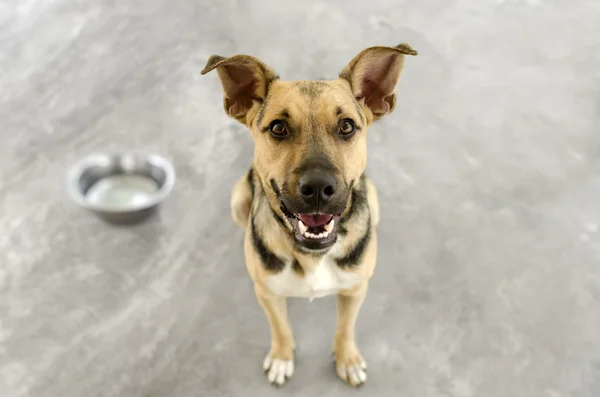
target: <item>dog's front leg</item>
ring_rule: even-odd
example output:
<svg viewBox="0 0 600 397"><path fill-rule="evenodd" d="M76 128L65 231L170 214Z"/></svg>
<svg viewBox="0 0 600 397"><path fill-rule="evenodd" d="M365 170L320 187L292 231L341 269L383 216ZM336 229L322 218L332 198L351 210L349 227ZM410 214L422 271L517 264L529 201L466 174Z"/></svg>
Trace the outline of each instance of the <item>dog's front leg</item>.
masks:
<svg viewBox="0 0 600 397"><path fill-rule="evenodd" d="M355 326L358 314L367 292L367 282L350 291L340 293L337 297L338 316L337 317L337 327L334 342L334 352L337 373L340 378L354 386L360 386L366 382L367 378L367 366L356 345L355 338Z"/></svg>
<svg viewBox="0 0 600 397"><path fill-rule="evenodd" d="M288 319L286 298L274 295L259 286L255 286L255 290L258 301L265 313L270 327L271 339L271 348L263 363L263 368L271 384L282 385L293 375L294 369L294 354L295 344L290 324Z"/></svg>

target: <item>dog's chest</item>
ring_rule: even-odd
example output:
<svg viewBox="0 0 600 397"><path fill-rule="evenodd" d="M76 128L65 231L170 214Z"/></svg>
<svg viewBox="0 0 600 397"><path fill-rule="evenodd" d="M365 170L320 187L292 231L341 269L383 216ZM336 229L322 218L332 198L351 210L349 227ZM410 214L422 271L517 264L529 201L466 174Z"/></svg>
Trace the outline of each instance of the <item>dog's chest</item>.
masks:
<svg viewBox="0 0 600 397"><path fill-rule="evenodd" d="M358 275L352 272L348 272L343 270L338 267L334 259L330 256L326 254L315 267L306 271L304 275L300 275L293 270L291 265L288 264L283 271L275 275L268 276L267 281L268 288L276 295L290 297L300 297L312 299L326 296L336 294L341 290L352 288L359 283L360 279Z"/></svg>

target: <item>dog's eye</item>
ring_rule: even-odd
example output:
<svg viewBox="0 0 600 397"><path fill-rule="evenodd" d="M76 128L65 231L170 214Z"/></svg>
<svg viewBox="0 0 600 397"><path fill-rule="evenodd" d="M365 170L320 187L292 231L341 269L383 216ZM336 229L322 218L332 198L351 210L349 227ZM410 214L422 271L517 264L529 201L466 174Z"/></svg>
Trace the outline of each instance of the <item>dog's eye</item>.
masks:
<svg viewBox="0 0 600 397"><path fill-rule="evenodd" d="M340 135L345 136L343 137L348 137L354 133L356 129L356 128L352 120L348 119L346 119L341 122L339 130Z"/></svg>
<svg viewBox="0 0 600 397"><path fill-rule="evenodd" d="M269 128L272 135L279 138L287 135L287 130L283 122L276 120L271 123L271 124Z"/></svg>

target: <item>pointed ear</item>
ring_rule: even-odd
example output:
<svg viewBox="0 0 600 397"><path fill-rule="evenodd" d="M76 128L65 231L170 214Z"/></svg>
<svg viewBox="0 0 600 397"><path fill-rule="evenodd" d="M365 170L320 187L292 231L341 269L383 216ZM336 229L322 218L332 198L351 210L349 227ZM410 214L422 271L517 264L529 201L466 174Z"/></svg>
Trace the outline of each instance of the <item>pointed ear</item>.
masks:
<svg viewBox="0 0 600 397"><path fill-rule="evenodd" d="M248 112L253 106L255 101L261 103L265 98L268 86L270 82L278 78L274 71L259 60L253 57L245 55L238 55L227 58L216 55L214 55L209 58L205 67L201 72L202 75L216 69L223 89L224 97L224 107L227 114L241 122L246 124L246 116Z"/></svg>
<svg viewBox="0 0 600 397"><path fill-rule="evenodd" d="M364 105L372 111L375 120L392 112L395 106L396 96L395 92L404 64L404 55L417 55L417 51L413 50L408 44L400 44L395 47L373 47L363 50L344 68L339 77L346 80L350 83L353 94L359 102L363 100Z"/></svg>

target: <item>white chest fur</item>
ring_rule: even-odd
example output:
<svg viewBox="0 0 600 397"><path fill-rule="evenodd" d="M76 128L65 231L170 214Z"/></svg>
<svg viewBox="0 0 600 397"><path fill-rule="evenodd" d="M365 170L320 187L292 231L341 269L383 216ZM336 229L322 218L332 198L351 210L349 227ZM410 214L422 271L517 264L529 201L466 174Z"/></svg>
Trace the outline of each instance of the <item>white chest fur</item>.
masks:
<svg viewBox="0 0 600 397"><path fill-rule="evenodd" d="M275 295L289 297L317 298L326 296L336 294L341 290L351 288L358 284L360 280L358 276L354 273L345 271L339 268L334 259L329 255L325 255L318 264L317 266L310 270L306 270L303 276L296 273L289 264L284 270L276 275L268 276L267 281L267 286Z"/></svg>

